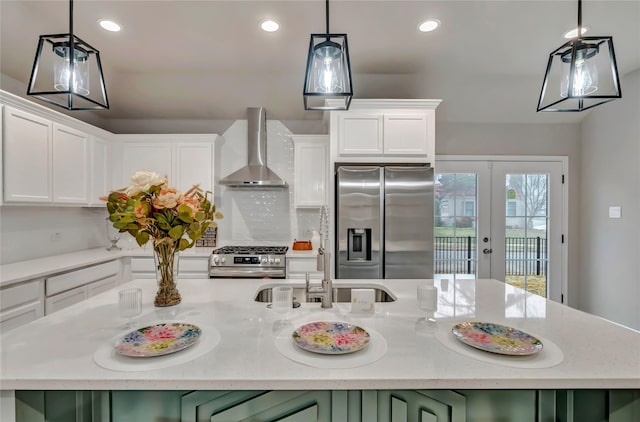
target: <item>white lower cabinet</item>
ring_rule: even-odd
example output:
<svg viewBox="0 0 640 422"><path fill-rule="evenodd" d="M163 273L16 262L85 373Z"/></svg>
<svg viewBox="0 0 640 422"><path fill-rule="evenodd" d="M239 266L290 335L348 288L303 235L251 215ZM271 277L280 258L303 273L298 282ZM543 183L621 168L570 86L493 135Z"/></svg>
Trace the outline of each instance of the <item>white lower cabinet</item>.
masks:
<svg viewBox="0 0 640 422"><path fill-rule="evenodd" d="M47 315L67 307L115 287L121 279L121 265L120 260L114 260L62 274L49 277L45 279L45 314Z"/></svg>
<svg viewBox="0 0 640 422"><path fill-rule="evenodd" d="M0 332L4 333L9 330L16 328L44 316L44 279L33 280L9 286L0 290Z"/></svg>

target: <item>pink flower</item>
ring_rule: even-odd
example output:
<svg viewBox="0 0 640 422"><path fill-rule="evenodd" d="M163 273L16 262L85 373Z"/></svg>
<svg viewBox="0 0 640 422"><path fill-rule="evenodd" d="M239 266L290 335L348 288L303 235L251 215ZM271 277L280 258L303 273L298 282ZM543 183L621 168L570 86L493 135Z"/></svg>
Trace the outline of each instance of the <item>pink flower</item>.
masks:
<svg viewBox="0 0 640 422"><path fill-rule="evenodd" d="M183 198L182 204L186 205L187 206L191 209L191 217L195 216L196 212L203 210L200 206L200 202L195 198L193 197Z"/></svg>
<svg viewBox="0 0 640 422"><path fill-rule="evenodd" d="M142 201L140 201L135 204L133 212L135 216L139 219L142 218L147 217L148 213L148 206Z"/></svg>
<svg viewBox="0 0 640 422"><path fill-rule="evenodd" d="M153 201L153 206L157 209L173 208L177 207L178 203L183 200L182 193L173 188L162 188Z"/></svg>

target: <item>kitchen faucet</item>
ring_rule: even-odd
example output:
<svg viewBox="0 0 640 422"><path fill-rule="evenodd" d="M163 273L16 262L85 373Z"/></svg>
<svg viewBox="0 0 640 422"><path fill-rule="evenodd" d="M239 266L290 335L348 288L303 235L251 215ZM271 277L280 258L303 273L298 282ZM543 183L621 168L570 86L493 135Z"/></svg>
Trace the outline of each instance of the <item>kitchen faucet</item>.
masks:
<svg viewBox="0 0 640 422"><path fill-rule="evenodd" d="M309 283L309 273L306 274L306 285L307 299L311 299L320 298L322 302L321 307L327 309L333 307L333 291L331 275L330 254L323 246L318 249L318 271L324 271L323 278L321 282L321 287L311 287Z"/></svg>

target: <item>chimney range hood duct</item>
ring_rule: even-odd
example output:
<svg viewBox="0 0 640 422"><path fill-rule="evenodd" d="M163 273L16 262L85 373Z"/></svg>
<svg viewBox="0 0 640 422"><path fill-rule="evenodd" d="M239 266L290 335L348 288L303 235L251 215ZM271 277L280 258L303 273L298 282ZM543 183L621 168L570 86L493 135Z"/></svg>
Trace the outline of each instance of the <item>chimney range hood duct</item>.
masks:
<svg viewBox="0 0 640 422"><path fill-rule="evenodd" d="M264 107L251 107L247 109L248 121L248 164L219 181L220 185L239 188L261 188L274 187L283 188L287 187L287 183L267 167L266 113Z"/></svg>

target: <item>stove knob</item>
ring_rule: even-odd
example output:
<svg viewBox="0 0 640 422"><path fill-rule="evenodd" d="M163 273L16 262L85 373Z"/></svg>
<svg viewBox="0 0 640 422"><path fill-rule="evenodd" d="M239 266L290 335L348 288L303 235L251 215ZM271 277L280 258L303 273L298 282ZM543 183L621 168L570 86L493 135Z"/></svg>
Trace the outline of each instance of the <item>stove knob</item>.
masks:
<svg viewBox="0 0 640 422"><path fill-rule="evenodd" d="M223 265L226 261L226 258L224 257L221 258L221 262Z"/></svg>
<svg viewBox="0 0 640 422"><path fill-rule="evenodd" d="M265 264L267 263L267 258L262 258L262 263Z"/></svg>
<svg viewBox="0 0 640 422"><path fill-rule="evenodd" d="M280 264L281 261L280 258L275 258L275 264Z"/></svg>
<svg viewBox="0 0 640 422"><path fill-rule="evenodd" d="M274 259L272 258L269 259L269 264L273 264L274 263Z"/></svg>
<svg viewBox="0 0 640 422"><path fill-rule="evenodd" d="M216 256L213 256L212 260L214 264L218 264L219 260L220 259Z"/></svg>

